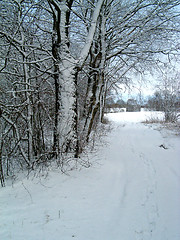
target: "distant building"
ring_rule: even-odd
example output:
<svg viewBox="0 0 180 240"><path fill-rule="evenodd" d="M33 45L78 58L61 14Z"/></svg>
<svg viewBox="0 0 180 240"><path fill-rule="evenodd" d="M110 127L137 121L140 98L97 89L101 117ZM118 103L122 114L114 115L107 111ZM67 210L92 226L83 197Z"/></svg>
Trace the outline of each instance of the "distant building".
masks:
<svg viewBox="0 0 180 240"><path fill-rule="evenodd" d="M113 113L126 112L126 108L113 107L111 108L107 108L105 109L105 113Z"/></svg>

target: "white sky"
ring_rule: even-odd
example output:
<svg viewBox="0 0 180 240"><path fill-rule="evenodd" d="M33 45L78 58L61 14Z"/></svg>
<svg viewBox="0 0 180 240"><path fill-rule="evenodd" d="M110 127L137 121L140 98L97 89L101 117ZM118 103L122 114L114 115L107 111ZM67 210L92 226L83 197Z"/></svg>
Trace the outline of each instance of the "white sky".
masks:
<svg viewBox="0 0 180 240"><path fill-rule="evenodd" d="M155 91L155 86L157 83L151 75L147 75L144 80L140 79L141 78L136 77L136 80L134 77L134 84L128 88L123 85L120 85L120 88L122 89L118 90L119 97L118 95L117 98L121 98L125 101L126 101L130 98L137 98L141 95L144 98L148 97L149 95L153 95L153 94Z"/></svg>

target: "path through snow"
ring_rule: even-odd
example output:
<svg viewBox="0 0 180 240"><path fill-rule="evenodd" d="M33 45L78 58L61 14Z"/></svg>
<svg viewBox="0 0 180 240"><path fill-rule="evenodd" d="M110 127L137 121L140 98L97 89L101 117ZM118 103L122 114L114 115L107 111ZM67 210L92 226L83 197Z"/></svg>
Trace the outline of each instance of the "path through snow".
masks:
<svg viewBox="0 0 180 240"><path fill-rule="evenodd" d="M51 171L46 178L36 178L32 181L27 179L20 181L13 185L0 190L0 239L5 240L68 240L72 239L83 240L180 240L180 234L180 153L179 149L180 141L178 137L167 133L162 135L159 131L139 123L144 117L145 113L121 113L117 114L111 114L107 117L113 121L113 129L106 138L107 145L101 147L97 154L97 163L88 169L84 169L79 172L72 172L70 177L61 174L57 171ZM158 147L163 143L168 149Z"/></svg>

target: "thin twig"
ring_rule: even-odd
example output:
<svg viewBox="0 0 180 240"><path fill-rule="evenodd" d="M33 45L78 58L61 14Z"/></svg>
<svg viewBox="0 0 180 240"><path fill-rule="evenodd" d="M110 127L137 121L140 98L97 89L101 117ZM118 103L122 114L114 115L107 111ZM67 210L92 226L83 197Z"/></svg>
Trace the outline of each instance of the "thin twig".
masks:
<svg viewBox="0 0 180 240"><path fill-rule="evenodd" d="M31 203L33 203L32 195L31 194L28 189L27 189L23 183L22 181L22 185L29 195L31 200Z"/></svg>

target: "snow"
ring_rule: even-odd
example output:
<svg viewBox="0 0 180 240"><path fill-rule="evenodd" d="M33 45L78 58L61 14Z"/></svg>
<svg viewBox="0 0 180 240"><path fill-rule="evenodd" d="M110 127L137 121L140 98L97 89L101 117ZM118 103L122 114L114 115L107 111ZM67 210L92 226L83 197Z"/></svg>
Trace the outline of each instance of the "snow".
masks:
<svg viewBox="0 0 180 240"><path fill-rule="evenodd" d="M118 113L112 113L108 115L109 119L113 121L114 122L120 123L125 122L142 122L146 120L154 119L163 120L164 116L162 112L155 112L151 111L149 112L143 111L141 112L134 112Z"/></svg>
<svg viewBox="0 0 180 240"><path fill-rule="evenodd" d="M104 140L104 145L100 146L97 152L89 155L94 164L89 168L70 172L70 176L62 175L58 169L49 171L48 173L44 172L45 177L38 177L20 180L4 188L0 189L0 239L5 240L13 239L14 240L71 240L69 239L88 240L179 240L180 238L180 162L179 137L174 135L169 131L160 132L151 125L144 125L141 121L151 116L152 113L143 112L133 113L123 113L111 113L106 116L112 121L113 128L107 135ZM166 149L159 147L162 143L168 148ZM162 113L158 113L160 118Z"/></svg>

